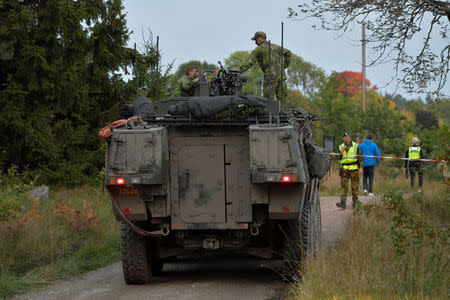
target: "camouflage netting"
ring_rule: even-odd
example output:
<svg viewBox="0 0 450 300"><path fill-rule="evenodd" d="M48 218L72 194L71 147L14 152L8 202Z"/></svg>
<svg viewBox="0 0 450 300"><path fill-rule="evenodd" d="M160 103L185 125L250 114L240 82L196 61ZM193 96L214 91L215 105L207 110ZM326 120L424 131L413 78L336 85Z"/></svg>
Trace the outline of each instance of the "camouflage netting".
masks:
<svg viewBox="0 0 450 300"><path fill-rule="evenodd" d="M312 130L311 126L313 120L317 119L316 116L300 108L293 109L286 112L290 119L290 122L294 127L299 137L299 144L304 145L310 176L316 178L321 178L328 172L331 162L331 158L328 152L323 148L316 146L312 138Z"/></svg>

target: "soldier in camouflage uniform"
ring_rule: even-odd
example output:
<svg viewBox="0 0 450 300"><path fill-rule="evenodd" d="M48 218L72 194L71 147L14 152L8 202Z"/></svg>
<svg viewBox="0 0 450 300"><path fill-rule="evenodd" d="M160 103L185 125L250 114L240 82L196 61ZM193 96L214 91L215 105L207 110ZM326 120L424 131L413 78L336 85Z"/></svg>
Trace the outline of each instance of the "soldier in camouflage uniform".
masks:
<svg viewBox="0 0 450 300"><path fill-rule="evenodd" d="M185 71L185 74L178 80L177 95L187 97L194 96L195 92L196 84L198 83L199 79L198 71L196 67L192 66L188 66Z"/></svg>
<svg viewBox="0 0 450 300"><path fill-rule="evenodd" d="M283 55L280 46L266 42L266 34L258 30L251 39L254 40L257 46L251 53L246 62L239 67L240 74L241 73L245 72L257 62L258 62L260 67L264 74L264 89L263 93L265 98L273 99L275 93L277 100L282 100L287 96L286 75L284 69L288 67L292 54L288 49L283 48ZM283 58L283 67L281 67L281 58Z"/></svg>
<svg viewBox="0 0 450 300"><path fill-rule="evenodd" d="M336 203L337 206L346 209L346 199L347 195L348 181L351 180L352 200L352 208L355 208L359 201L358 200L359 174L360 158L356 155L360 155L360 151L357 143L351 141L351 136L349 132L344 132L343 137L344 143L339 146L339 150L341 155L341 161L340 159L341 167L340 171L341 183L341 197L340 202Z"/></svg>

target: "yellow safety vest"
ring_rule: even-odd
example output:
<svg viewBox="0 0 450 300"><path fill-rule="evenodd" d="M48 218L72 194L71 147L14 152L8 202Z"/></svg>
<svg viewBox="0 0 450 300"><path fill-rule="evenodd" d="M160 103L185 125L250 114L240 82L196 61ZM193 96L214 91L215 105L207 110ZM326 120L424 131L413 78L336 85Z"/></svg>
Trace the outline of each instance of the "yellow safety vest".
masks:
<svg viewBox="0 0 450 300"><path fill-rule="evenodd" d="M346 144L344 143L339 146L339 150L343 153L341 161L340 160L343 169L350 170L355 170L359 168L357 162L357 155L356 157L358 145L354 142L352 142L352 146L346 150L342 151L343 147Z"/></svg>
<svg viewBox="0 0 450 300"><path fill-rule="evenodd" d="M410 146L409 149L408 157L412 159L420 159L420 152L421 148L420 147Z"/></svg>

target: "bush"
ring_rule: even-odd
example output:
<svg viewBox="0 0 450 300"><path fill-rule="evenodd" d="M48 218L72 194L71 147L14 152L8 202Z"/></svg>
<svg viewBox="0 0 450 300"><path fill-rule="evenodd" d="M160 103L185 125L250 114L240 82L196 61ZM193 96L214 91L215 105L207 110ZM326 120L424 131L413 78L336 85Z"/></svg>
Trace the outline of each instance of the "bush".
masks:
<svg viewBox="0 0 450 300"><path fill-rule="evenodd" d="M19 216L19 212L21 207L25 208L27 203L26 202L27 197L26 193L35 187L35 183L37 178L33 178L28 171L19 174L17 166L13 166L7 171L6 175L0 172L0 223L15 219Z"/></svg>
<svg viewBox="0 0 450 300"><path fill-rule="evenodd" d="M119 235L118 224L114 220L109 198L106 194L95 188L85 187L74 190L62 190L51 194L49 199L42 203L37 197L24 212L18 212L16 216L0 223L0 300L4 297L28 290L51 282L71 274L75 275L87 270L91 270L112 262L119 258ZM15 202L19 203L22 201L12 198Z"/></svg>
<svg viewBox="0 0 450 300"><path fill-rule="evenodd" d="M346 238L335 248L325 250L315 259L306 263L302 283L295 285L291 290L295 299L345 299L349 298L380 299L443 299L448 297L449 289L450 257L448 218L450 208L446 185L434 183L430 189L433 193L423 194L418 193L408 197L397 191L388 192L381 203L365 205L353 217L348 224Z"/></svg>

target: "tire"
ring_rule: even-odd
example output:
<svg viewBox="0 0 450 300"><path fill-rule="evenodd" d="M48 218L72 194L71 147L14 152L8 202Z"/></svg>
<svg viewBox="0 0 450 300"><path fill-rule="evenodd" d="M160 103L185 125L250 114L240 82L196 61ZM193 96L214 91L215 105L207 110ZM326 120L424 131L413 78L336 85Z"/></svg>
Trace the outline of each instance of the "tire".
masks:
<svg viewBox="0 0 450 300"><path fill-rule="evenodd" d="M121 222L120 229L120 248L122 259L122 266L125 282L128 284L144 284L150 282L152 275L152 269L150 257L148 254L147 243L146 239L132 230L126 222Z"/></svg>
<svg viewBox="0 0 450 300"><path fill-rule="evenodd" d="M321 219L321 210L319 196L319 189L316 189L313 194L312 201L305 203L303 210L301 214L301 231L302 249L305 257L315 256L320 247L321 243L322 228Z"/></svg>
<svg viewBox="0 0 450 300"><path fill-rule="evenodd" d="M285 237L284 245L283 268L283 278L289 282L294 282L299 280L299 271L301 262L303 258L313 256L315 255L320 247L322 231L321 218L321 210L319 198L319 187L312 193L314 193L311 201L306 202L300 215L300 219L287 221L284 227Z"/></svg>
<svg viewBox="0 0 450 300"><path fill-rule="evenodd" d="M159 257L152 257L151 262L151 267L152 275L154 276L158 276L162 274L162 272L164 265L164 261Z"/></svg>

